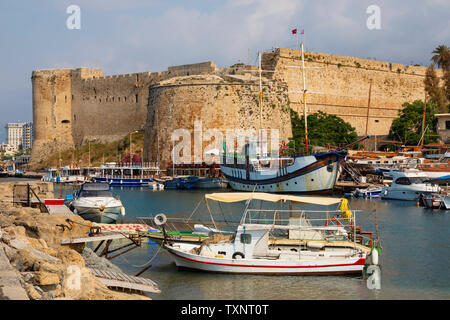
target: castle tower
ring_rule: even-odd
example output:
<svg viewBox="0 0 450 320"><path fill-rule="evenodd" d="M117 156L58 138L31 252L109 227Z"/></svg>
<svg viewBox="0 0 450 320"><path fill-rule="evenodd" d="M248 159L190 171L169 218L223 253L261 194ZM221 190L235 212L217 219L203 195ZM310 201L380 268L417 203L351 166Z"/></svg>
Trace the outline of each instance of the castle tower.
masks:
<svg viewBox="0 0 450 320"><path fill-rule="evenodd" d="M57 69L53 70L41 70L33 71L32 76L32 92L33 110L34 140L31 159L31 163L37 163L44 157L57 151L70 148L74 145L72 137L71 116L72 103L71 80L71 73L72 69Z"/></svg>

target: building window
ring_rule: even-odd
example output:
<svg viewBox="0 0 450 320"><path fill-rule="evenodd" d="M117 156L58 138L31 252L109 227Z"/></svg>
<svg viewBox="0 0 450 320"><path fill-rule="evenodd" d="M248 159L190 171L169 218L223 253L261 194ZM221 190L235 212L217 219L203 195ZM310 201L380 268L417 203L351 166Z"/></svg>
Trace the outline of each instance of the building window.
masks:
<svg viewBox="0 0 450 320"><path fill-rule="evenodd" d="M138 95L136 93L136 103L138 103Z"/></svg>
<svg viewBox="0 0 450 320"><path fill-rule="evenodd" d="M448 121L445 121L445 124L446 130L450 130L450 120L446 120Z"/></svg>

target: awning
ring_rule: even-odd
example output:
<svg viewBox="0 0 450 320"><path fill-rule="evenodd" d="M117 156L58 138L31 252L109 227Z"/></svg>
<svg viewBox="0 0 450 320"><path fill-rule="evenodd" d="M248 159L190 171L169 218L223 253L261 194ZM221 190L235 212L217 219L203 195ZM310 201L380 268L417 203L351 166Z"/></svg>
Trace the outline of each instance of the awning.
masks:
<svg viewBox="0 0 450 320"><path fill-rule="evenodd" d="M228 203L250 200L260 200L272 202L287 201L291 201L296 203L300 203L322 205L330 205L337 204L341 202L341 198L320 197L306 196L300 196L284 195L264 193L246 193L231 192L227 193L218 193L206 194L204 198L216 201Z"/></svg>
<svg viewBox="0 0 450 320"><path fill-rule="evenodd" d="M443 176L436 178L430 180L431 183L442 185L450 184L450 175L445 175L447 176Z"/></svg>

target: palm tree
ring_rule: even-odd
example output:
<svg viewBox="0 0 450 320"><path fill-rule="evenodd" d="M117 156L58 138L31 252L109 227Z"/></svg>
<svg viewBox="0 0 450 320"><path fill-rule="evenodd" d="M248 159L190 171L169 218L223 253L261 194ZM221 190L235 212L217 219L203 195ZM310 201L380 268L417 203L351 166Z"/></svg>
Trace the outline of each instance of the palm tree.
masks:
<svg viewBox="0 0 450 320"><path fill-rule="evenodd" d="M448 71L448 69L450 65L450 48L445 45L441 45L437 47L436 48L432 53L435 54L431 59L437 66L441 67L444 71Z"/></svg>

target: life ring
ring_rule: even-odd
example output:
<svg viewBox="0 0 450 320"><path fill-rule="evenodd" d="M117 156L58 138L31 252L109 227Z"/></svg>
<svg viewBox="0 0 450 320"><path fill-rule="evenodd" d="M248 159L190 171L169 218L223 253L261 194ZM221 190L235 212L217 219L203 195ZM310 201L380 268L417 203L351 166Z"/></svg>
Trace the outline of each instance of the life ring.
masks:
<svg viewBox="0 0 450 320"><path fill-rule="evenodd" d="M328 223L330 220L334 220L336 222L337 226L341 226L341 222L340 224L339 220L335 219L337 218L333 216L333 217L330 218L326 221L325 226L328 226Z"/></svg>
<svg viewBox="0 0 450 320"><path fill-rule="evenodd" d="M236 259L236 257L240 256L238 257L241 257L237 259L243 259L245 258L245 255L243 253L239 252L236 252L232 255L232 259Z"/></svg>

